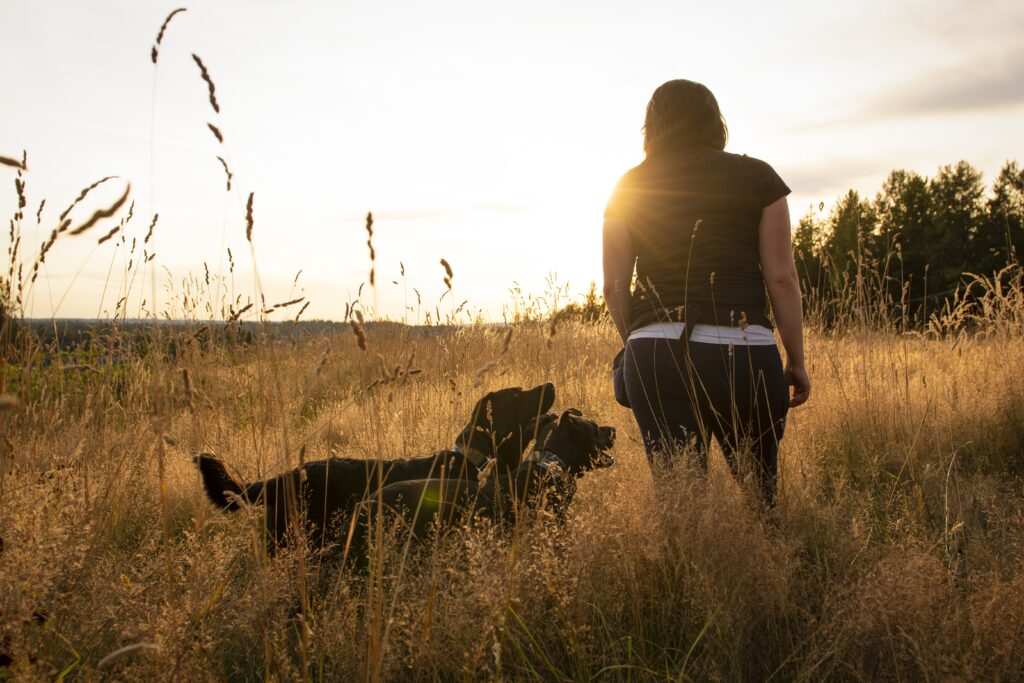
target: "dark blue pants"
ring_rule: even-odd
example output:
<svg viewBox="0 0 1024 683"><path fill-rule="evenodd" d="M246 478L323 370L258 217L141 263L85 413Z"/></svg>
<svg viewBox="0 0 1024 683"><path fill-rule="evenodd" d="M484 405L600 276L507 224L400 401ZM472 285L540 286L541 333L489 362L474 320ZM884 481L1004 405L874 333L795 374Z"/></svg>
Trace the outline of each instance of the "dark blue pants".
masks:
<svg viewBox="0 0 1024 683"><path fill-rule="evenodd" d="M718 442L733 473L739 473L738 453L751 455L752 469L766 503L774 505L777 490L778 442L782 439L788 409L789 391L778 349L774 346L734 346L661 339L636 339L627 342L623 368L627 395L642 436L651 465L670 465L685 452L695 454L699 467L706 471L708 442L712 436Z"/></svg>

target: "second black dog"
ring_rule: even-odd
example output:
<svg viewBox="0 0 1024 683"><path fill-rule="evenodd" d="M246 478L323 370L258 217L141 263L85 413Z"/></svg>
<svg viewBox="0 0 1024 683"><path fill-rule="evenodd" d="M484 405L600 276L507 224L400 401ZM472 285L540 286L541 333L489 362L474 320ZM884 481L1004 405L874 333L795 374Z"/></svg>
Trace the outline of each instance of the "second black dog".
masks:
<svg viewBox="0 0 1024 683"><path fill-rule="evenodd" d="M615 430L609 426L599 426L576 410L570 409L559 415L545 414L538 421L536 445L529 457L512 473L493 473L482 480L438 478L397 482L387 485L360 504L359 517L353 525L347 554L360 566L366 549L366 533L385 518L399 521L419 540L424 539L433 528L449 528L474 515L508 523L524 512L545 505L562 518L576 491L576 480L590 470L611 466L615 460L607 451L614 446Z"/></svg>

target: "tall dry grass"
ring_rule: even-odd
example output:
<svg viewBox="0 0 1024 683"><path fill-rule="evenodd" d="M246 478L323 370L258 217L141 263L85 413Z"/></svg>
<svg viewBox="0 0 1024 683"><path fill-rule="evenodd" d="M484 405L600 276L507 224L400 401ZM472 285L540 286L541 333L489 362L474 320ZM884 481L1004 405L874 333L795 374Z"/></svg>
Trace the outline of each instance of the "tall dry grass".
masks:
<svg viewBox="0 0 1024 683"><path fill-rule="evenodd" d="M890 283L855 277L834 301L813 303L807 354L816 389L810 403L792 413L781 451L780 504L772 518L763 517L716 457L706 479L680 470L653 481L632 418L613 401L608 366L618 342L609 324L583 324L536 307L542 300L512 289L515 324L422 328L370 323L358 302L347 308L348 328L330 332L255 335L240 324L303 299L267 304L261 290L244 299L235 284L233 254L228 275L191 276L178 283L156 315L188 321L181 328L154 325L145 333L115 324L74 349L43 341L16 322L50 250L71 225L68 215L101 181L84 189L37 252L22 257L26 159L0 158L17 176L18 212L11 224L0 347L0 679L163 680L631 680L1024 679L1024 366L1024 290L1018 269L975 279L971 290L915 328L890 294ZM619 430L616 466L586 476L564 527L542 516L508 534L480 524L410 551L400 535L385 534L366 577L335 571L295 549L269 558L260 539L258 513L222 514L207 502L190 458L198 450L214 451L250 481L328 455L393 458L449 447L477 397L492 388L554 381L558 408L571 406ZM102 236L130 255L122 279L108 282L119 298L113 322L128 318L128 302L155 268L154 213L142 244L128 239L130 213ZM250 247L254 222L252 192L244 202L218 125L207 124L217 139L228 192L234 187ZM216 114L220 108L206 64L194 57ZM88 228L114 216L129 196L94 213ZM163 35L176 9L161 28L150 56L155 66ZM372 218L366 226L374 276ZM440 260L449 291L453 268Z"/></svg>
<svg viewBox="0 0 1024 683"><path fill-rule="evenodd" d="M4 407L0 523L0 651L9 677L228 679L499 678L547 680L1021 678L1024 628L1024 498L1021 491L1024 367L1010 360L1024 353L1021 336L999 333L944 338L874 332L810 334L808 354L816 389L812 402L793 413L782 447L781 501L776 520L763 520L717 459L707 480L676 471L654 485L630 414L613 403L606 366L616 347L611 327L562 322L553 338L542 324L521 323L510 341L505 330L478 325L434 333L398 326L367 327L365 353L350 332L242 346L225 339L202 345L182 332L177 359L127 354L120 365L61 366L22 358L5 366L5 388L18 402ZM250 480L329 454L394 458L449 446L476 397L489 388L555 381L559 406L573 406L620 429L615 467L586 476L564 529L541 517L510 537L485 526L463 530L407 557L401 538L391 538L369 578L331 572L294 552L268 558L257 538L256 516L220 514L205 500L189 456L212 449ZM381 383L381 367L405 366L414 347L417 374ZM293 613L302 600L310 604L301 619Z"/></svg>

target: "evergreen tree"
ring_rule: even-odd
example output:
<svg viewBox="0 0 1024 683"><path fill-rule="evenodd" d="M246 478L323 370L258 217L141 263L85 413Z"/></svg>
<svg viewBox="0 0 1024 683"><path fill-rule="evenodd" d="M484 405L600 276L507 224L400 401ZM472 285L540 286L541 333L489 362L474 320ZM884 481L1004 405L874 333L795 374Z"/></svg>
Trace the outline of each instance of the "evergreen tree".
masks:
<svg viewBox="0 0 1024 683"><path fill-rule="evenodd" d="M1003 235L1004 247L1001 255L1005 256L1004 263L1019 263L1024 250L1024 170L1014 161L1007 161L993 184L992 195L987 204L986 231L993 235Z"/></svg>
<svg viewBox="0 0 1024 683"><path fill-rule="evenodd" d="M931 276L935 278L936 288L929 288L937 294L951 294L965 272L991 272L994 264L991 253L993 238L984 228L985 209L983 200L984 190L981 173L963 160L954 165L943 166L930 182L932 235L925 242Z"/></svg>
<svg viewBox="0 0 1024 683"><path fill-rule="evenodd" d="M830 263L838 277L854 277L860 264L873 255L875 225L876 221L874 210L870 203L862 199L856 191L850 190L834 207L828 219L828 236L825 242L824 250Z"/></svg>
<svg viewBox="0 0 1024 683"><path fill-rule="evenodd" d="M883 273L890 285L890 294L895 300L899 299L904 282L911 282L909 295L912 300L919 300L924 294L924 283L928 261L927 246L931 229L931 204L928 180L913 171L895 170L890 173L876 197L874 205L878 221L878 240Z"/></svg>
<svg viewBox="0 0 1024 683"><path fill-rule="evenodd" d="M798 222L793 234L794 257L799 277L804 289L818 289L824 284L822 262L823 242L825 231L823 223L811 209Z"/></svg>

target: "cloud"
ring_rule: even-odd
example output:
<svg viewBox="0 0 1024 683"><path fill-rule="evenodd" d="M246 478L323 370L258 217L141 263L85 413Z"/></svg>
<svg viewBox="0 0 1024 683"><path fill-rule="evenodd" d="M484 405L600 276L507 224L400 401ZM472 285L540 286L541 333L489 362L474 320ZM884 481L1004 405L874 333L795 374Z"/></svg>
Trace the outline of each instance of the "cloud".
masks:
<svg viewBox="0 0 1024 683"><path fill-rule="evenodd" d="M966 45L990 46L996 44L1014 44L1019 41L1020 26L1024 18L1024 8L1018 0L987 0L983 3L972 0L939 0L926 0L916 3L902 6L904 22L931 37L946 43L950 49L962 49Z"/></svg>
<svg viewBox="0 0 1024 683"><path fill-rule="evenodd" d="M818 120L802 121L781 131L787 133L804 133L843 127L882 123L896 120L926 116L967 114L976 112L1008 109L1024 105L1024 48L1015 47L999 54L980 57L952 66L923 72L901 83L862 97L858 102L844 102L842 108L846 110L844 114L824 117Z"/></svg>
<svg viewBox="0 0 1024 683"><path fill-rule="evenodd" d="M863 112L873 121L896 117L941 114L954 114L1024 105L1024 50L1017 49L998 59L960 65L953 68L933 71L881 93L869 101Z"/></svg>
<svg viewBox="0 0 1024 683"><path fill-rule="evenodd" d="M779 173L796 194L803 196L823 197L829 193L843 192L852 185L865 178L872 178L886 174L890 170L887 164L880 160L830 158L807 164L787 166L777 165Z"/></svg>

